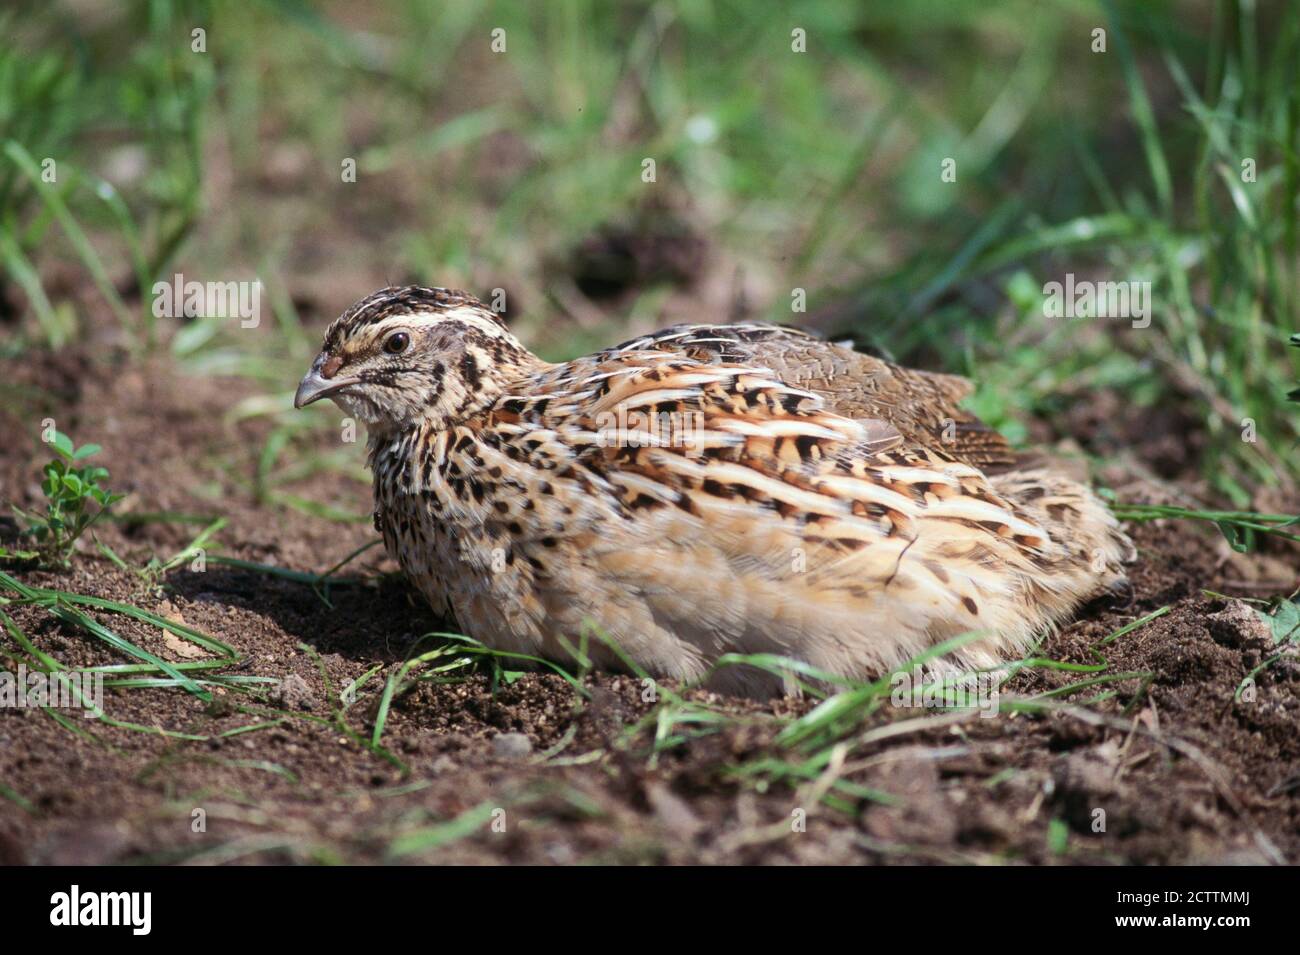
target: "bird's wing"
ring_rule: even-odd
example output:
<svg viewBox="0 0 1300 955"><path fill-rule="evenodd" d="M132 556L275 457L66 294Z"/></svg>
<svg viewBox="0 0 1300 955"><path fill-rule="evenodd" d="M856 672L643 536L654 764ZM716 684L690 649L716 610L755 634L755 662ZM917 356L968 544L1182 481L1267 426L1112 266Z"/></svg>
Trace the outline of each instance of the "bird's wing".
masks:
<svg viewBox="0 0 1300 955"><path fill-rule="evenodd" d="M1015 467L1020 459L1004 437L958 404L974 390L969 380L958 376L908 369L878 357L825 341L797 329L761 323L721 325L679 325L623 343L599 357L612 358L646 350L671 353L706 364L728 363L764 367L789 386L818 394L824 401L827 409L847 418L887 421L899 431L907 445L939 449L957 459L993 473Z"/></svg>
<svg viewBox="0 0 1300 955"><path fill-rule="evenodd" d="M1022 546L1032 549L1042 543L1042 529L1030 526L994 490L984 473L932 441L914 441L899 425L918 427L912 419L865 416L872 407L862 400L847 417L818 392L800 388L763 366L705 362L640 348L611 357L605 353L558 366L534 380L532 395L506 398L496 412L557 438L576 464L600 476L617 476L633 499L641 493L678 503L696 492L760 504L787 517L803 510L869 519L875 534L900 534L908 516L921 507L932 517L950 512L969 527L1006 537L1010 526Z"/></svg>
<svg viewBox="0 0 1300 955"><path fill-rule="evenodd" d="M535 375L488 411L489 447L478 447L486 472L527 460L530 484L511 500L493 500L494 521L510 530L514 573L528 575L547 616L560 620L601 607L602 628L623 647L641 647L664 672L698 675L707 661L729 652L793 655L829 672L859 676L886 671L942 640L973 632L980 638L961 649L964 666L993 666L1002 650L1022 651L1035 632L1063 616L1097 586L1098 559L1109 572L1114 548L1104 534L1115 522L1078 495L1053 495L1048 485L1029 482L1009 495L979 469L936 448L908 443L894 423L878 418L850 418L830 410L822 396L779 379L768 367L702 362L649 348L579 359ZM1070 530L1069 515L1086 516L1104 535L1099 559ZM1060 508L1055 526L1044 519Z"/></svg>

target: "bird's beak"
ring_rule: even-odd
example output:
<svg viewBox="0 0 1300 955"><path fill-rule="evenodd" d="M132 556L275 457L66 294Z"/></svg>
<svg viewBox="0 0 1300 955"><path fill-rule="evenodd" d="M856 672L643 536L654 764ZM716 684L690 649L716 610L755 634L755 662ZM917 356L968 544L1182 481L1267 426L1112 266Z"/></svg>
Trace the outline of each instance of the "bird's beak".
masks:
<svg viewBox="0 0 1300 955"><path fill-rule="evenodd" d="M341 362L322 353L316 358L307 374L301 380L294 397L294 407L299 409L317 400L331 396L359 383L359 379L354 378L334 379Z"/></svg>

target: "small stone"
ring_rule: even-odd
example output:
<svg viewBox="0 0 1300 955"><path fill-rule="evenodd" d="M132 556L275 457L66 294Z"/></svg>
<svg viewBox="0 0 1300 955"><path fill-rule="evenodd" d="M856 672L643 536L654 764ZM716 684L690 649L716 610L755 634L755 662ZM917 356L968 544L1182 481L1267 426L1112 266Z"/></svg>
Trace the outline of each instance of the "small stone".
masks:
<svg viewBox="0 0 1300 955"><path fill-rule="evenodd" d="M661 824L670 832L682 839L689 841L706 828L706 824L698 818L687 803L675 794L662 782L651 782L646 787L647 800Z"/></svg>
<svg viewBox="0 0 1300 955"><path fill-rule="evenodd" d="M493 738L492 743L494 755L504 759L521 759L527 757L532 751L532 743L525 734L515 732L499 734Z"/></svg>
<svg viewBox="0 0 1300 955"><path fill-rule="evenodd" d="M271 702L290 709L309 710L313 708L314 703L312 690L308 683L299 674L290 674L277 685L271 689L268 695Z"/></svg>
<svg viewBox="0 0 1300 955"><path fill-rule="evenodd" d="M565 844L556 842L545 845L543 851L549 861L557 865L568 865L573 863L576 857L572 848Z"/></svg>
<svg viewBox="0 0 1300 955"><path fill-rule="evenodd" d="M1254 609L1244 602L1235 600L1228 603L1223 610L1205 616L1204 620L1214 640L1222 645L1235 648L1258 647L1272 647L1273 635L1269 623Z"/></svg>
<svg viewBox="0 0 1300 955"><path fill-rule="evenodd" d="M430 772L434 775L441 775L449 773L456 769L456 762L446 755L441 755L434 760L430 767Z"/></svg>

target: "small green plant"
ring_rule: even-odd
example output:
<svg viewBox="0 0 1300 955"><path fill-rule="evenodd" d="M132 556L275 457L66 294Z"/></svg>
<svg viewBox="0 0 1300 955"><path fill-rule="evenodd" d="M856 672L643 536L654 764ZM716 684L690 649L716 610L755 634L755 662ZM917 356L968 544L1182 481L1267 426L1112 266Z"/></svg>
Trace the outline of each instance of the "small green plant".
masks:
<svg viewBox="0 0 1300 955"><path fill-rule="evenodd" d="M42 487L47 499L45 513L29 512L14 506L13 510L24 525L20 537L34 541L35 549L10 551L0 546L0 558L32 560L63 567L68 566L77 540L88 528L107 513L124 496L110 491L101 484L110 474L104 467L79 463L97 453L101 446L93 444L76 447L68 436L55 431L49 444L57 456L45 465Z"/></svg>

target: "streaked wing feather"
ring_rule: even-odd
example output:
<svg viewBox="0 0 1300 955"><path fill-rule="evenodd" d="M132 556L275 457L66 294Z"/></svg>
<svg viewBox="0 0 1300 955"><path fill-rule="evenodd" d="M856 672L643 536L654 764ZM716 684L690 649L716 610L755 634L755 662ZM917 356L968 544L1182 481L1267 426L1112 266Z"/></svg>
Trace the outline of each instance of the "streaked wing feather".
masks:
<svg viewBox="0 0 1300 955"><path fill-rule="evenodd" d="M822 340L797 329L760 323L724 325L680 325L618 345L605 354L611 356L646 350L668 351L705 363L729 363L767 367L788 385L815 393L824 399L827 409L851 419L882 419L897 428L906 443L943 450L954 457L994 474L1017 466L1019 459L1004 437L958 404L974 390L970 382L960 376L914 370Z"/></svg>

